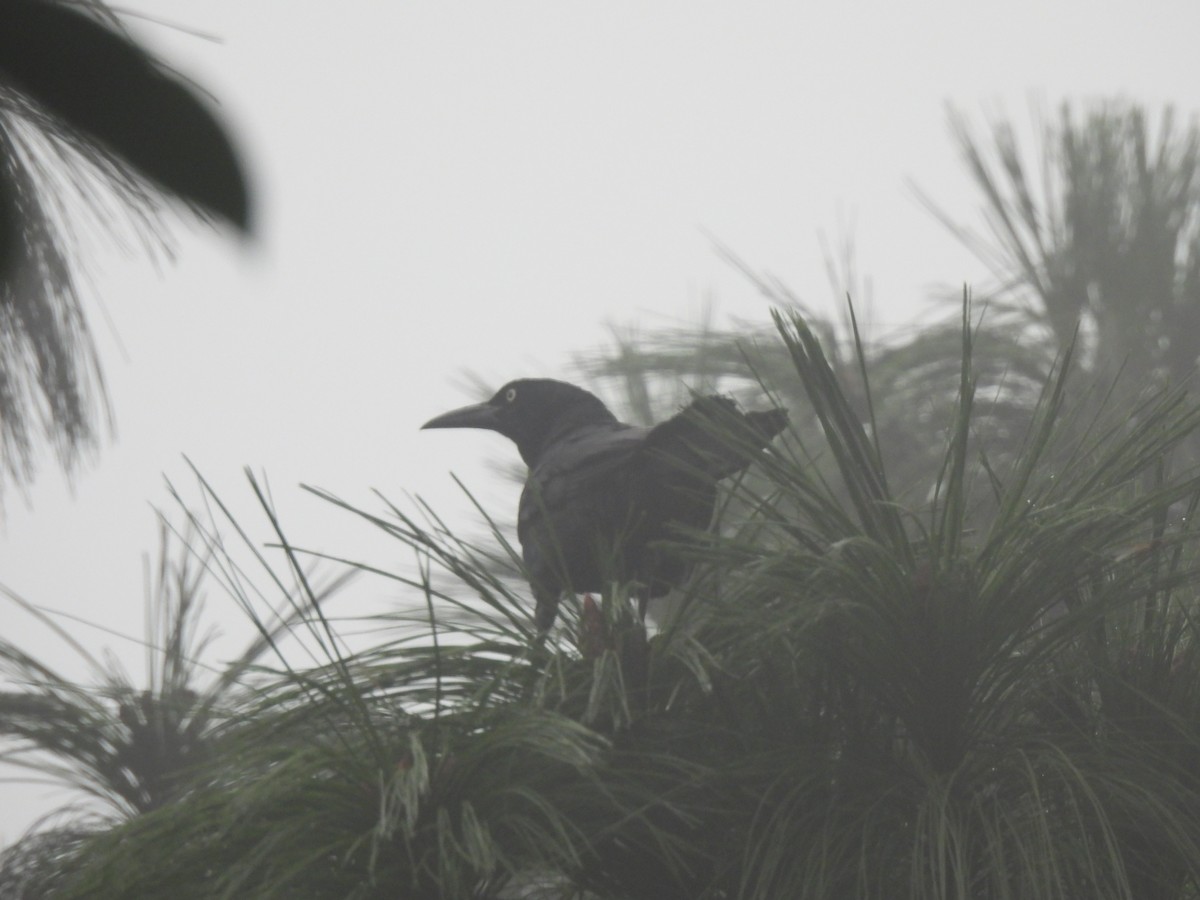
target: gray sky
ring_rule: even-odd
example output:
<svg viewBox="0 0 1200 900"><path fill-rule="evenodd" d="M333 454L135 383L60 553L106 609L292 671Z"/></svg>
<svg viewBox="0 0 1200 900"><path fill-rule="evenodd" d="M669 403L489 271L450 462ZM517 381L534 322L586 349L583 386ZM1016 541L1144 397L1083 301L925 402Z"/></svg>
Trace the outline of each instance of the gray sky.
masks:
<svg viewBox="0 0 1200 900"><path fill-rule="evenodd" d="M496 436L416 431L430 415L466 401L461 375L470 369L496 384L525 374L571 378L570 358L605 343L607 324L654 327L693 320L710 295L720 315L765 321L768 307L713 251L708 233L818 307L830 303L817 235L854 234L861 271L871 278L878 323L900 327L926 306L930 286L978 280L981 270L915 201L904 180L911 177L962 220L978 208L946 134L945 102L976 112L1001 108L1026 121L1030 103L1117 96L1200 112L1199 5L1195 0L797 3L773 2L318 2L299 0L126 0L124 8L219 40L132 19L134 31L214 95L238 136L258 189L260 240L246 249L200 228L176 228L178 265L156 268L100 246L89 253L96 291L114 325L94 316L117 425L115 439L70 488L48 463L24 505L11 497L0 545L0 581L32 600L136 637L142 635L143 554L156 546L153 506L173 510L163 478L197 499L187 454L257 536L269 537L240 471L246 464L266 472L284 522L297 542L353 557L370 550L395 568L412 561L372 542L362 526L297 489L305 481L377 509L372 488L402 503L405 492L421 494L454 521L468 521L468 504L448 477L456 471L497 505L516 502L509 486L492 486L481 460L510 451ZM9 841L62 795L4 784L0 841ZM6 609L5 636L57 661L60 647L32 624ZM89 648L113 647L136 674L143 656L136 645L71 624ZM250 633L241 613L213 590L210 616L228 636ZM398 591L375 585L379 608L395 604ZM62 656L63 671L84 676L77 662Z"/></svg>

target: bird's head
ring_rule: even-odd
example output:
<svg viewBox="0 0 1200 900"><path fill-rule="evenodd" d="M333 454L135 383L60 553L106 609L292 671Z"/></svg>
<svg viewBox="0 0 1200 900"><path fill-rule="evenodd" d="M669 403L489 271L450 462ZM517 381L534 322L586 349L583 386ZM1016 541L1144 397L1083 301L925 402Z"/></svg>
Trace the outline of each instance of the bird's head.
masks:
<svg viewBox="0 0 1200 900"><path fill-rule="evenodd" d="M533 467L546 446L578 427L600 424L615 424L617 420L598 397L583 389L567 383L550 379L520 379L507 383L489 400L442 414L425 423L422 429L453 428L472 428L496 431L515 441L526 465Z"/></svg>

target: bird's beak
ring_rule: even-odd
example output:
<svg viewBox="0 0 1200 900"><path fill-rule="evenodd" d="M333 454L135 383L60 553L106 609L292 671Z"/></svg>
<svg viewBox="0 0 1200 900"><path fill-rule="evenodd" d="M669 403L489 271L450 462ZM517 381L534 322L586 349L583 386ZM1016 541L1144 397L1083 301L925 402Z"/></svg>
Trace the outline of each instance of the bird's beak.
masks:
<svg viewBox="0 0 1200 900"><path fill-rule="evenodd" d="M497 430L498 422L499 408L489 403L481 403L453 410L433 418L420 427L424 429L463 428L473 428L493 430Z"/></svg>

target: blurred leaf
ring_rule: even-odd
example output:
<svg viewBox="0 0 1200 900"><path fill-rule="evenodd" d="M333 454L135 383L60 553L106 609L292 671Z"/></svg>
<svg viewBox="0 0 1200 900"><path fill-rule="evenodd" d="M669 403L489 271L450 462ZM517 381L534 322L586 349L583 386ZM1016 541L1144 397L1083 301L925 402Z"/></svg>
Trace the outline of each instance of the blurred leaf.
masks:
<svg viewBox="0 0 1200 900"><path fill-rule="evenodd" d="M31 480L43 440L68 474L99 445L99 433L108 413L102 376L76 280L80 237L91 229L120 238L123 225L132 226L136 240L151 249L167 240L160 214L165 197L177 197L205 217L220 219L247 233L252 220L246 179L228 136L198 92L161 65L120 31L116 20L99 1L68 3L57 0L5 0L0 38L0 489L7 481L22 487Z"/></svg>

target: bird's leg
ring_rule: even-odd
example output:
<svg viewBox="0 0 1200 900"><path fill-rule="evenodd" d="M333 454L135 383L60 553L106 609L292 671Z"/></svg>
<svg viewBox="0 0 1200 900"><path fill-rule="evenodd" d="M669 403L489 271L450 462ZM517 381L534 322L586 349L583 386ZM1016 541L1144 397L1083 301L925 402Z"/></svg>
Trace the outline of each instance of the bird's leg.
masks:
<svg viewBox="0 0 1200 900"><path fill-rule="evenodd" d="M592 660L600 656L605 650L612 649L611 637L602 611L590 593L584 593L576 642L584 659Z"/></svg>

